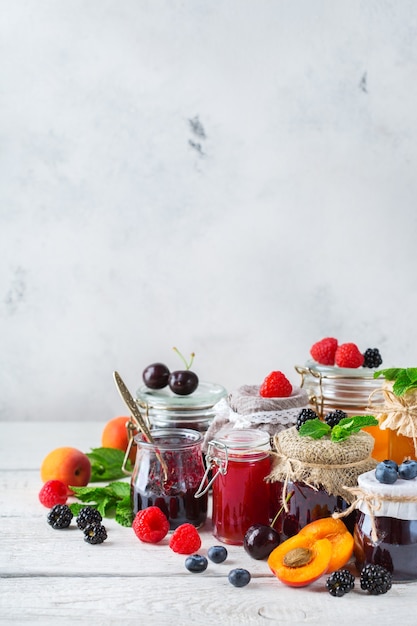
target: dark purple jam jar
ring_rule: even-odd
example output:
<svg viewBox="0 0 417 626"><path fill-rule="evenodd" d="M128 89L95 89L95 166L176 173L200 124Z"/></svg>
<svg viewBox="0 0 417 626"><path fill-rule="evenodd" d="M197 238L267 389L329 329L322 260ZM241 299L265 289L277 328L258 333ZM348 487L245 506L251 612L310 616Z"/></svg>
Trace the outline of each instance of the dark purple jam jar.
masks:
<svg viewBox="0 0 417 626"><path fill-rule="evenodd" d="M158 506L166 515L170 524L170 530L174 530L183 523L191 523L197 528L203 525L207 516L207 494L195 499L195 495L204 477L205 471L201 447L203 438L202 434L191 429L165 428L166 429L152 429L153 443L146 442L141 435L136 435L137 452L135 465L131 480L131 491L133 511L135 515L138 511L151 506Z"/></svg>
<svg viewBox="0 0 417 626"><path fill-rule="evenodd" d="M357 567L360 571L366 564L377 564L382 566L390 572L394 582L417 581L417 479L405 480L399 479L393 484L388 485L377 482L374 470L360 475L358 479L358 484L366 497L358 503L358 516L354 531L354 553Z"/></svg>

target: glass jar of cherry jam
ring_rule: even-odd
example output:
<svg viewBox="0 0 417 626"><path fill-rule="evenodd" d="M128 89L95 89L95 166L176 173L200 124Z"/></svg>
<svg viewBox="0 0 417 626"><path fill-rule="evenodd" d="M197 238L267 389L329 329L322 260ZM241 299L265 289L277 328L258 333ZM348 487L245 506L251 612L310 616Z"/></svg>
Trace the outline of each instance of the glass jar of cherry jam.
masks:
<svg viewBox="0 0 417 626"><path fill-rule="evenodd" d="M213 474L212 483L212 498L213 509L212 513L213 533L218 540L227 544L242 545L245 533L251 525L257 523L269 525L270 495L270 486L266 479L271 470L270 451L270 437L268 433L259 429L232 429L218 432L215 440L209 441L206 459L207 467L211 469Z"/></svg>
<svg viewBox="0 0 417 626"><path fill-rule="evenodd" d="M170 524L170 531L184 523L190 523L197 527L202 526L206 520L207 512L207 494L196 499L195 495L200 484L204 479L205 471L201 447L203 438L202 434L191 429L152 429L153 443L146 442L141 434L136 436L137 452L135 465L131 480L131 495L134 514L150 506L158 506L166 515Z"/></svg>
<svg viewBox="0 0 417 626"><path fill-rule="evenodd" d="M382 484L377 481L374 470L358 476L358 485L366 496L366 500L360 500L358 504L358 515L354 531L354 553L357 567L360 571L366 564L377 564L386 568L392 574L393 582L417 581L417 479L407 480L398 479L393 485Z"/></svg>

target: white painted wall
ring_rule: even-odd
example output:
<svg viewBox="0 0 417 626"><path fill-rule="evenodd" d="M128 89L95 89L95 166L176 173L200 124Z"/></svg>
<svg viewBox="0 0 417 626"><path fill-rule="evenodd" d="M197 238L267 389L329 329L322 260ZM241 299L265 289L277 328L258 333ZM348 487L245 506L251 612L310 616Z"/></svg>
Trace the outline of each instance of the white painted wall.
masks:
<svg viewBox="0 0 417 626"><path fill-rule="evenodd" d="M230 389L245 383L258 384L271 369L282 369L294 383L299 383L293 365L306 361L311 344L325 335L380 349L386 366L415 366L417 362L415 333L417 236L417 3L412 0L87 0L0 0L0 232L2 259L0 267L0 420L105 420L125 412L111 377L116 368L133 391L139 384L144 366L161 359L174 369L182 364L171 349L175 344L187 354L196 351L195 369L202 379L221 383Z"/></svg>

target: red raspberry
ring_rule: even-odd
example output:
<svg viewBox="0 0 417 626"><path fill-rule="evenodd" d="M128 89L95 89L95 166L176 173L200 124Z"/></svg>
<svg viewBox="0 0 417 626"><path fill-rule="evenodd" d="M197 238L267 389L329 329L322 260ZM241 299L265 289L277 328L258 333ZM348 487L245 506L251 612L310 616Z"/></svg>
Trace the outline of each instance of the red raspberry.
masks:
<svg viewBox="0 0 417 626"><path fill-rule="evenodd" d="M48 508L52 508L56 505L61 505L66 504L68 495L68 490L66 485L62 481L54 479L55 480L50 480L44 483L38 495L40 501L44 506Z"/></svg>
<svg viewBox="0 0 417 626"><path fill-rule="evenodd" d="M327 337L314 344L313 345L310 350L310 353L313 359L318 363L324 365L335 365L335 354L337 349L338 343L337 339L331 337Z"/></svg>
<svg viewBox="0 0 417 626"><path fill-rule="evenodd" d="M175 552L179 554L192 554L198 551L201 546L201 539L196 528L191 523L184 523L177 528L172 535L169 544L170 548Z"/></svg>
<svg viewBox="0 0 417 626"><path fill-rule="evenodd" d="M336 365L340 367L351 368L357 368L363 365L364 361L364 356L359 350L356 344L352 343L345 343L340 345L337 349L336 353L335 358Z"/></svg>
<svg viewBox="0 0 417 626"><path fill-rule="evenodd" d="M136 535L142 542L151 543L158 543L166 536L169 530L169 523L166 516L158 506L150 506L148 508L138 511L132 524L132 527Z"/></svg>
<svg viewBox="0 0 417 626"><path fill-rule="evenodd" d="M260 388L259 394L263 397L287 397L291 395L292 391L292 385L283 373L279 371L273 371L265 378Z"/></svg>

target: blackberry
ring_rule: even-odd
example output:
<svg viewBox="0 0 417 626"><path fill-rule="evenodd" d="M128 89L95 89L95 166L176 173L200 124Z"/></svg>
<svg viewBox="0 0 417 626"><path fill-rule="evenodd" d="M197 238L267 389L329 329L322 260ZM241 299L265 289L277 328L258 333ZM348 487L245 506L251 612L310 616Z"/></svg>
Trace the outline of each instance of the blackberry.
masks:
<svg viewBox="0 0 417 626"><path fill-rule="evenodd" d="M340 569L332 573L326 582L326 587L331 595L337 597L341 597L350 591L354 588L354 584L355 578L348 570L344 569Z"/></svg>
<svg viewBox="0 0 417 626"><path fill-rule="evenodd" d="M332 428L340 422L340 420L347 417L347 414L343 411L339 409L330 412L325 415L324 419L327 424Z"/></svg>
<svg viewBox="0 0 417 626"><path fill-rule="evenodd" d="M88 525L93 524L98 524L102 521L102 517L99 511L93 507L87 506L81 509L76 519L76 522L79 529L84 530Z"/></svg>
<svg viewBox="0 0 417 626"><path fill-rule="evenodd" d="M303 408L300 412L298 416L296 426L297 430L300 430L301 426L307 421L312 419L316 419L318 418L318 414L313 410L308 408Z"/></svg>
<svg viewBox="0 0 417 626"><path fill-rule="evenodd" d="M86 526L83 530L84 534L84 540L91 544L99 544L104 542L107 538L107 532L105 527L99 523L95 524L90 524Z"/></svg>
<svg viewBox="0 0 417 626"><path fill-rule="evenodd" d="M371 368L375 368L379 367L382 363L382 358L378 349L376 348L372 349L370 348L365 351L363 355L364 359L363 367Z"/></svg>
<svg viewBox="0 0 417 626"><path fill-rule="evenodd" d="M69 527L70 524L73 517L73 514L71 510L68 505L61 505L57 504L49 512L47 516L47 523L55 529L63 529Z"/></svg>
<svg viewBox="0 0 417 626"><path fill-rule="evenodd" d="M392 575L382 566L374 564L367 564L362 570L360 577L360 585L362 590L366 590L372 595L377 595L384 594L392 587Z"/></svg>

